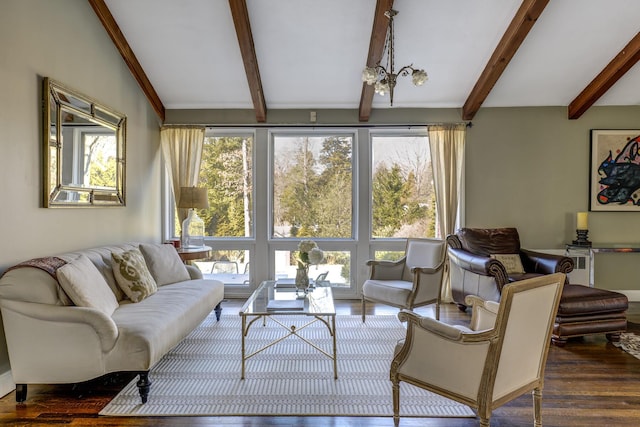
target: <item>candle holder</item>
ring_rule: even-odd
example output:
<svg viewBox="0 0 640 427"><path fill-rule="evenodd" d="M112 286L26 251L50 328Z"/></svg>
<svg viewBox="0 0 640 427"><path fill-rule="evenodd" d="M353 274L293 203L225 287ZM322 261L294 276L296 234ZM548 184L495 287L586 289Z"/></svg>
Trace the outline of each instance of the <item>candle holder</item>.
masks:
<svg viewBox="0 0 640 427"><path fill-rule="evenodd" d="M592 242L588 240L587 236L588 234L588 230L586 229L577 229L576 231L577 235L577 239L572 242L573 245L580 246L590 247L592 246Z"/></svg>

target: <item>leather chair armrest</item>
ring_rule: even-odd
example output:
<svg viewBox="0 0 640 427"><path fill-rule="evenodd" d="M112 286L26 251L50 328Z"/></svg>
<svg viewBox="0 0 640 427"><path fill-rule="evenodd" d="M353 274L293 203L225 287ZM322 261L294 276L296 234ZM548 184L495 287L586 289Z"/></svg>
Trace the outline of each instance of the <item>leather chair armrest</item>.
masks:
<svg viewBox="0 0 640 427"><path fill-rule="evenodd" d="M521 249L521 256L524 268L526 272L532 272L542 274L564 273L567 274L573 270L574 266L573 260L569 257L565 256L542 253L524 249Z"/></svg>
<svg viewBox="0 0 640 427"><path fill-rule="evenodd" d="M487 276L496 276L501 274L505 277L507 277L506 271L502 263L492 258L485 256L473 254L462 249L448 248L449 259L464 269L479 274Z"/></svg>

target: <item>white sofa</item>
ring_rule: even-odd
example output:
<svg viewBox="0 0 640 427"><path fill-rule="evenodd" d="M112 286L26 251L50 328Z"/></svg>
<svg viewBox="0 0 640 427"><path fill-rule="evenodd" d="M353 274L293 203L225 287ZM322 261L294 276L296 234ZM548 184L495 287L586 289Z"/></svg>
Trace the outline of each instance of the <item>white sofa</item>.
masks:
<svg viewBox="0 0 640 427"><path fill-rule="evenodd" d="M121 245L101 247L34 260L8 269L0 280L0 306L13 378L16 385L16 401L26 401L27 384L79 383L113 372L132 371L139 374L138 386L143 404L147 401L150 386L149 371L162 357L182 340L214 310L218 321L221 313L221 302L224 296L223 282L205 279L196 267L183 264L174 248L169 245L127 243ZM156 282L157 291L138 302L132 302L122 290L112 267L112 253L120 254L142 248L148 271Z"/></svg>

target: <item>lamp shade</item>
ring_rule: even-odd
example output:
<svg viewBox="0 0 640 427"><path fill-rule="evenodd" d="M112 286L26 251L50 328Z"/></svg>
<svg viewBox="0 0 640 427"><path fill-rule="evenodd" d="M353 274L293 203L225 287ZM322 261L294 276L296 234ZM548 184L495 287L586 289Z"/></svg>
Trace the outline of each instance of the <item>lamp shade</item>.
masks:
<svg viewBox="0 0 640 427"><path fill-rule="evenodd" d="M204 209L209 208L207 193L207 188L200 188L193 186L195 187L180 187L180 196L178 204L178 208L189 208Z"/></svg>

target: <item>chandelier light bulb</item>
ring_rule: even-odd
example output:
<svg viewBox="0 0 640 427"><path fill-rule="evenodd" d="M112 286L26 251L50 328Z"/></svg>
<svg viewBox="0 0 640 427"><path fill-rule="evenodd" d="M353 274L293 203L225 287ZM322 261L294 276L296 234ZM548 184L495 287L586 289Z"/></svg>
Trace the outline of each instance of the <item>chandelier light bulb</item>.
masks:
<svg viewBox="0 0 640 427"><path fill-rule="evenodd" d="M423 70L414 70L412 74L412 81L415 86L420 86L424 84L428 79L428 77L427 73Z"/></svg>
<svg viewBox="0 0 640 427"><path fill-rule="evenodd" d="M386 79L385 79L375 83L375 92L380 95L383 96L388 92L390 91L390 88L388 83Z"/></svg>
<svg viewBox="0 0 640 427"><path fill-rule="evenodd" d="M378 78L376 69L372 67L365 67L362 73L362 81L367 83L369 85L374 84Z"/></svg>

